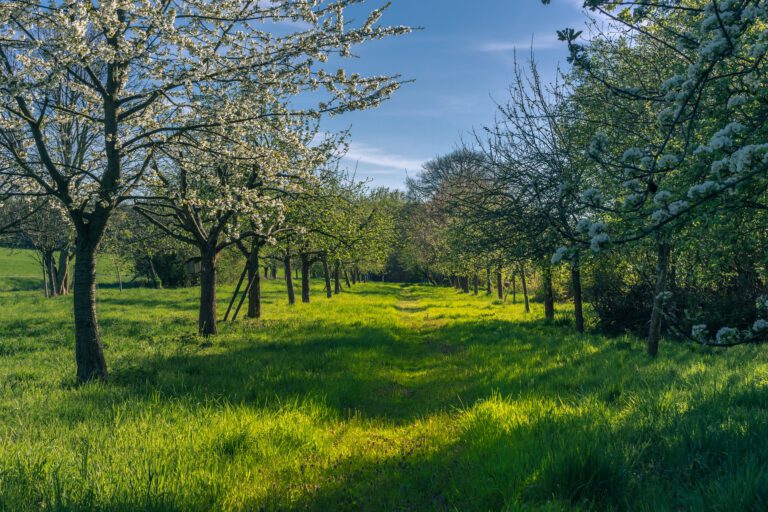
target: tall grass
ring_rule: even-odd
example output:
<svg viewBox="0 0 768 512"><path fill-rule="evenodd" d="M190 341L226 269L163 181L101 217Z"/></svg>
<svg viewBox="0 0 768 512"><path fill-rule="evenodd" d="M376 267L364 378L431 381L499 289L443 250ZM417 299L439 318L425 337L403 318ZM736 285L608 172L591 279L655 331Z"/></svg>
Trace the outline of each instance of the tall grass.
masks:
<svg viewBox="0 0 768 512"><path fill-rule="evenodd" d="M519 305L504 305L443 289L385 284L360 285L328 301L321 293L321 284L316 282L312 304L287 307L281 282L265 284L265 320L223 325L221 335L207 340L194 335L197 290L104 289L99 291L99 310L112 379L106 384L75 385L70 298L44 299L36 291L0 294L0 510L573 510L765 510L768 503L768 357L759 346L726 351L666 343L658 360L647 359L639 340L574 334L563 320L547 325L537 304L528 316ZM224 309L229 288L219 295Z"/></svg>

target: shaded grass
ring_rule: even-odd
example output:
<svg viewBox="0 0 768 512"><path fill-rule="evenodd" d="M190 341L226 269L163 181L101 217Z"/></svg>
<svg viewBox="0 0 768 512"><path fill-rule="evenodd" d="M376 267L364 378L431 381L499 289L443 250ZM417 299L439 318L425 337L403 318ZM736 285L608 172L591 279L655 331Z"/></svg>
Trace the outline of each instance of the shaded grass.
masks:
<svg viewBox="0 0 768 512"><path fill-rule="evenodd" d="M35 292L0 293L0 476L0 510L572 510L765 510L768 503L768 414L768 359L758 346L726 351L665 344L658 360L647 359L639 340L572 334L564 319L547 324L537 303L529 316L518 305L503 305L444 289L386 284L359 285L329 302L316 282L312 304L287 307L281 283L265 283L265 320L222 325L222 335L208 340L194 335L197 290L101 290L98 304L112 380L106 384L75 386L70 298L42 299ZM223 312L229 288L219 294Z"/></svg>

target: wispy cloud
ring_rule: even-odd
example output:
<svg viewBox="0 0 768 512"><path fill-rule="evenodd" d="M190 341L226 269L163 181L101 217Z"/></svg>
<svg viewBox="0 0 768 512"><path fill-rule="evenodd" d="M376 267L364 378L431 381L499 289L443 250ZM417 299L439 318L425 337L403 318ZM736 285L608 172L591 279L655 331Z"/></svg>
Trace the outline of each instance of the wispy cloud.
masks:
<svg viewBox="0 0 768 512"><path fill-rule="evenodd" d="M476 45L476 50L487 53L507 53L516 50L527 50L532 49L536 50L556 48L565 44L558 40L556 33L544 35L533 35L530 39L526 40L521 39L512 41L490 41Z"/></svg>
<svg viewBox="0 0 768 512"><path fill-rule="evenodd" d="M348 160L363 165L376 167L391 170L417 170L421 168L426 159L418 159L391 153L388 152L374 146L358 142L352 142L349 146L349 150L345 157Z"/></svg>

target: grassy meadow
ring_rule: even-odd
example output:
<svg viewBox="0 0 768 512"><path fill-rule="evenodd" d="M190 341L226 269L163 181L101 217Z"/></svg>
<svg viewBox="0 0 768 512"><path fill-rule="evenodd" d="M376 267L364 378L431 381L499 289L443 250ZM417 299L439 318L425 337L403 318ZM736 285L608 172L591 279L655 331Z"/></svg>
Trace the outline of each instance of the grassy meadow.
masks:
<svg viewBox="0 0 768 512"><path fill-rule="evenodd" d="M566 315L547 325L537 304L529 315L520 306L459 294L455 290L392 284L363 284L328 301L315 282L313 303L287 307L282 282L266 282L264 320L223 325L220 336L206 340L195 335L197 290L99 289L99 310L111 379L108 383L76 386L70 297L44 299L40 291L2 291L0 300L0 510L108 510L188 511L227 510L768 510L768 356L762 347L744 347L727 351L664 343L658 360L648 359L641 340L572 334ZM231 289L224 286L219 299L222 314ZM5 253L1 269L18 264Z"/></svg>

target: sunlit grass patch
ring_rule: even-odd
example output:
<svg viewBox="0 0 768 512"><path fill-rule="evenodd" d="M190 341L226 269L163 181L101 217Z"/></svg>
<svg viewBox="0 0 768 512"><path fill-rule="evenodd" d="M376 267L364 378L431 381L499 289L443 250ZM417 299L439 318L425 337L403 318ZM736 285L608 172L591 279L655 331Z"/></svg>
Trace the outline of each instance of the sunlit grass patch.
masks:
<svg viewBox="0 0 768 512"><path fill-rule="evenodd" d="M321 283L314 283L312 304L288 307L281 282L266 282L264 320L223 324L218 338L202 338L195 334L197 290L99 290L99 310L112 379L107 384L75 385L70 297L45 300L36 292L0 293L0 393L0 510L286 510L425 510L758 509L768 486L762 470L768 457L767 358L758 346L729 351L695 349L666 342L658 359L648 360L640 340L575 334L566 320L544 323L539 303L527 314L521 304L492 304L493 298L466 296L451 289L383 284L359 285L330 300L321 295ZM231 290L225 285L220 295L222 310Z"/></svg>

